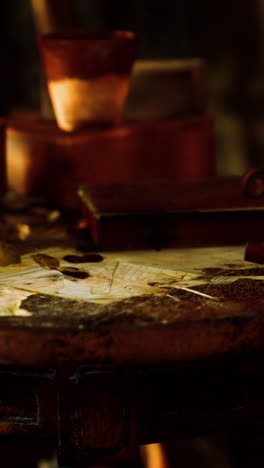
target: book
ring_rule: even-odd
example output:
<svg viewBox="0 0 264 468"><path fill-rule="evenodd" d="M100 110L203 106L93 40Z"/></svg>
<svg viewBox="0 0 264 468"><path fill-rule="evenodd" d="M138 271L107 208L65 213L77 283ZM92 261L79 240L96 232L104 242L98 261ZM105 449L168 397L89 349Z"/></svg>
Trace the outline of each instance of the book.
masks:
<svg viewBox="0 0 264 468"><path fill-rule="evenodd" d="M98 246L105 250L110 249L156 248L209 245L241 244L250 240L264 240L264 225L263 220L264 202L262 198L256 199L249 198L243 189L240 177L215 177L207 179L199 179L194 181L156 182L151 182L132 184L105 184L85 185L79 188L79 195L82 201L83 213L88 222L93 241Z"/></svg>

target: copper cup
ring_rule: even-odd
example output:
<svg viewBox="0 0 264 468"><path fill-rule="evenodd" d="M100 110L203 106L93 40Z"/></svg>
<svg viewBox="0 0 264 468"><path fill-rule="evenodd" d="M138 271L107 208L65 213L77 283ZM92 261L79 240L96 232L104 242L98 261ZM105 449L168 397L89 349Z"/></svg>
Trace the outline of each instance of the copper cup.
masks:
<svg viewBox="0 0 264 468"><path fill-rule="evenodd" d="M108 32L67 32L44 35L39 38L39 46L50 96L58 126L63 130L70 132L89 125L115 125L122 119L125 102L127 97L132 66L136 56L137 48L137 37L133 32L123 31L112 31Z"/></svg>

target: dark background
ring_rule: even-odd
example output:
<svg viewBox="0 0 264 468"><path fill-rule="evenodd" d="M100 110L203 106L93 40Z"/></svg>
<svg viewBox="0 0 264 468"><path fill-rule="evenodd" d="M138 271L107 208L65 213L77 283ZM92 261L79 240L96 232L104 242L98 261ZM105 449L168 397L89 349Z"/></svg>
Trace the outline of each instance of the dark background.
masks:
<svg viewBox="0 0 264 468"><path fill-rule="evenodd" d="M262 166L264 162L264 0L73 0L80 26L91 30L102 29L127 29L137 31L140 41L140 48L138 58L147 59L174 58L200 56L207 59L209 66L209 109L215 117L216 125L216 159L219 173L240 174L251 166ZM40 105L40 64L36 41L36 32L29 0L0 0L0 115L6 115L18 110L29 110L38 109ZM226 450L227 442L223 444L220 436L216 441L207 439L190 442L173 444L171 451L176 460L174 465L203 467L226 468L231 466L227 461ZM250 456L248 461L243 450L241 455L242 461L231 463L233 467L263 467L263 431L259 438L254 434L246 447ZM238 441L238 449L232 448L236 458L244 444ZM252 463L252 456L259 459Z"/></svg>
<svg viewBox="0 0 264 468"><path fill-rule="evenodd" d="M140 43L138 58L145 59L201 56L207 58L209 65L209 108L216 116L216 154L219 172L239 173L251 165L258 166L262 164L264 147L264 40L264 0L111 0L73 0L74 6L79 24L86 29L127 29L136 31L139 35ZM39 109L40 92L39 87L40 65L36 42L36 32L29 0L2 0L0 4L0 52L1 62L0 85L0 114L5 115L16 110Z"/></svg>
<svg viewBox="0 0 264 468"><path fill-rule="evenodd" d="M204 56L213 64L220 56L232 55L235 62L243 61L240 66L250 63L250 69L256 60L257 51L256 32L256 4L255 0L211 0L165 0L161 1L149 0L73 0L74 5L80 25L88 29L127 29L136 31L139 35L140 43L139 58L171 58L197 56ZM2 0L0 5L1 71L1 80L3 95L3 101L1 107L2 114L13 107L37 107L39 99L39 64L35 29L29 0Z"/></svg>

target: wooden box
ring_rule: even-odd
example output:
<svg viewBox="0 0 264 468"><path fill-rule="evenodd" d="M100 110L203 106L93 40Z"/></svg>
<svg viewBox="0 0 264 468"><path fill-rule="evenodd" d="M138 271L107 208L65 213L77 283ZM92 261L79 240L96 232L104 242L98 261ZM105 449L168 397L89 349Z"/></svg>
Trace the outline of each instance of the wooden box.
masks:
<svg viewBox="0 0 264 468"><path fill-rule="evenodd" d="M104 249L154 248L211 245L240 244L251 240L264 241L264 199L253 200L247 197L243 190L240 178L236 177L218 177L205 180L169 182L163 183L151 183L128 185L92 185L82 187L79 192L83 203L83 214L88 221L93 240L96 245Z"/></svg>
<svg viewBox="0 0 264 468"><path fill-rule="evenodd" d="M180 119L159 121L129 122L120 127L100 129L89 129L70 134L60 131L55 122L43 120L38 114L22 114L9 118L7 133L7 167L9 188L20 194L26 194L44 198L56 206L71 208L78 207L77 191L79 186L87 183L92 184L133 183L147 180L151 181L189 179L213 176L215 172L214 147L214 122L212 116L208 114Z"/></svg>

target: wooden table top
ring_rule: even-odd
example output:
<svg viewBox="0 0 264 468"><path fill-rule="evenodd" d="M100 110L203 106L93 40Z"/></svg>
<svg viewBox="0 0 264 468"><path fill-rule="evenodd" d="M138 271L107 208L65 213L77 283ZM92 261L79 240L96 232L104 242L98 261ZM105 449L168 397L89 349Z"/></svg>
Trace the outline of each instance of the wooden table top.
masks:
<svg viewBox="0 0 264 468"><path fill-rule="evenodd" d="M45 235L41 234L37 223L31 223L31 235L26 241L13 242L22 255L22 264L0 267L0 300L5 297L6 289L22 295L18 305L26 314L2 311L0 318L0 364L38 366L57 366L63 361L71 361L75 363L102 363L112 365L175 362L234 353L264 351L264 267L243 260L245 246L216 247L193 249L166 249L159 251L101 252L103 262L95 263L71 264L62 259L66 254L73 253L81 255L88 252L88 245L81 251L70 235L66 239L54 225L45 223ZM72 267L89 273L88 279L77 279L58 271L43 269L31 256L37 253L52 254L65 268ZM42 274L48 275L50 281L60 281L64 288L54 292L38 281ZM27 286L25 273L29 268L34 280ZM82 297L82 289L68 293L68 288L80 287L90 291ZM186 287L203 293L205 296L181 289ZM22 215L20 222L25 221Z"/></svg>

